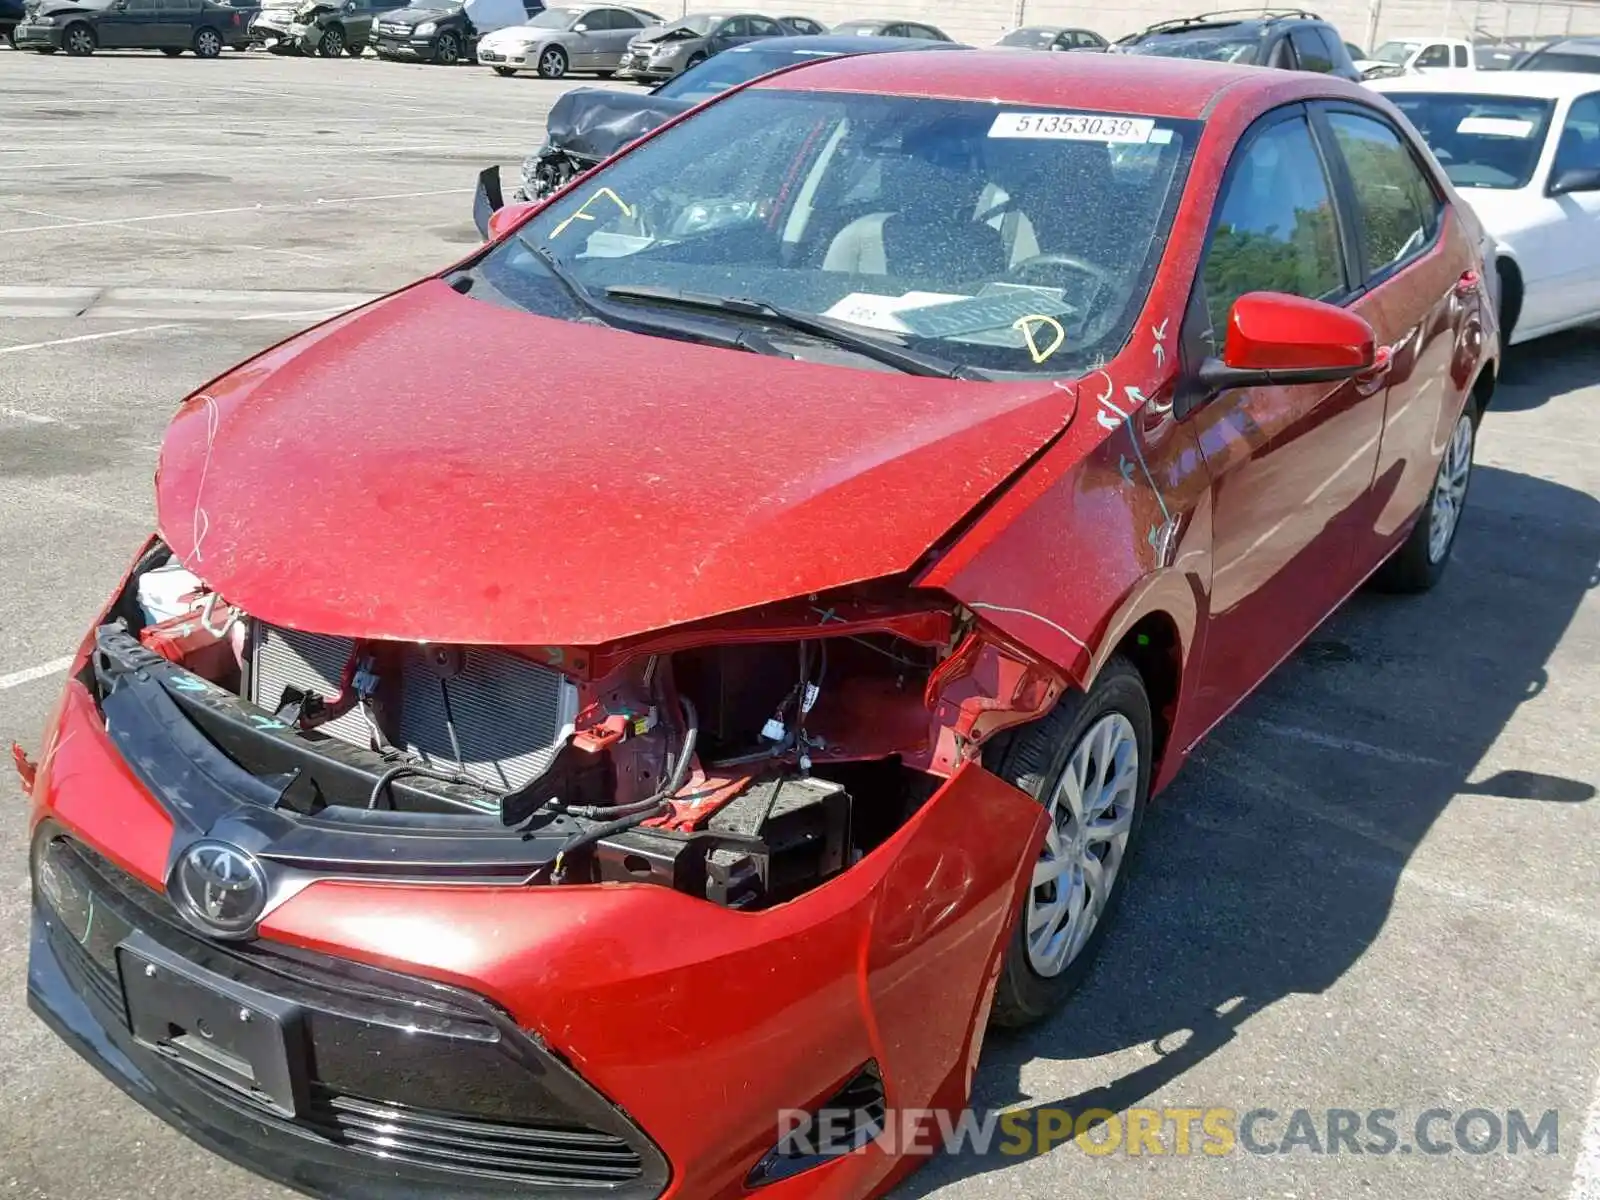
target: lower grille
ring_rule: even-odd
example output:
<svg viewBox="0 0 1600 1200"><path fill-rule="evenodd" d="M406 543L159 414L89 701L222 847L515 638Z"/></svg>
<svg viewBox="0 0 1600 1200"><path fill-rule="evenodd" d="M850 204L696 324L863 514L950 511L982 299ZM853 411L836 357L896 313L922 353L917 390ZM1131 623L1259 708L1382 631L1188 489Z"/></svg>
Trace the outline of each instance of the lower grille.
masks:
<svg viewBox="0 0 1600 1200"><path fill-rule="evenodd" d="M399 676L398 686L383 692L393 681L384 679L379 692L394 716L385 732L399 746L429 764L459 770L490 787L514 792L544 775L571 733L577 705L577 690L558 673L507 652L479 647L448 648L394 645L387 670ZM333 698L357 645L353 639L293 631L258 622L255 631L250 700L275 712L287 687ZM352 710L318 728L330 736L361 747L371 746L371 731L361 711ZM438 652L454 659L443 673L429 658Z"/></svg>
<svg viewBox="0 0 1600 1200"><path fill-rule="evenodd" d="M546 1128L468 1120L339 1095L324 1095L316 1098L306 1122L331 1139L357 1150L415 1165L527 1182L568 1183L622 1183L639 1178L644 1170L640 1155L621 1138L594 1130Z"/></svg>

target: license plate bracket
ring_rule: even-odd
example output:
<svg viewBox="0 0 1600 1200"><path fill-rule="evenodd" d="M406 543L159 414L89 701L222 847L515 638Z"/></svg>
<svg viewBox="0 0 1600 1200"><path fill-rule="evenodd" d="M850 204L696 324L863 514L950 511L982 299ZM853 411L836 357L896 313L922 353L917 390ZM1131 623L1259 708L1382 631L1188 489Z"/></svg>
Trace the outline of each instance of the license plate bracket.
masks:
<svg viewBox="0 0 1600 1200"><path fill-rule="evenodd" d="M299 1006L203 968L143 934L135 931L117 947L117 959L132 1032L139 1044L289 1118L305 1112L308 1098L308 1060L303 1013Z"/></svg>

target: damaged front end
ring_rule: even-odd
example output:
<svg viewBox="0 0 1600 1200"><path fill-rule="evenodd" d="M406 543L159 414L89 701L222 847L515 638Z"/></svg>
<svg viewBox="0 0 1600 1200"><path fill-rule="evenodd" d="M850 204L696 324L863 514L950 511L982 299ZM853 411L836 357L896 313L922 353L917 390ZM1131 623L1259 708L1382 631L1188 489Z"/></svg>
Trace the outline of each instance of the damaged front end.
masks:
<svg viewBox="0 0 1600 1200"><path fill-rule="evenodd" d="M333 636L275 625L233 608L155 542L97 630L83 674L117 753L175 823L167 870L183 847L200 837L226 838L267 863L274 905L321 876L521 886L624 882L659 885L733 909L757 910L792 899L845 870L893 834L992 733L1049 709L1064 685L1054 669L978 626L967 612L939 596L879 585L785 603L598 647L437 645Z"/></svg>

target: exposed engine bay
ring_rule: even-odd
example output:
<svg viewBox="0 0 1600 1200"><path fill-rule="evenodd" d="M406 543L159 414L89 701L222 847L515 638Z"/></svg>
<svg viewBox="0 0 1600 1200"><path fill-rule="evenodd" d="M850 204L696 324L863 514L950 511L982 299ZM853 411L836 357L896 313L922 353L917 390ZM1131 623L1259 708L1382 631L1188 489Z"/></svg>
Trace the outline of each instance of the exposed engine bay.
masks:
<svg viewBox="0 0 1600 1200"><path fill-rule="evenodd" d="M893 834L952 771L994 733L1045 712L1063 689L1058 673L982 628L972 615L937 594L879 587L788 602L602 647L460 646L393 642L283 628L231 607L156 541L98 631L89 682L124 758L152 791L203 831L211 820L243 821L287 870L512 883L644 882L668 886L735 908L779 904L836 875ZM191 812L196 771L209 783L210 817Z"/></svg>

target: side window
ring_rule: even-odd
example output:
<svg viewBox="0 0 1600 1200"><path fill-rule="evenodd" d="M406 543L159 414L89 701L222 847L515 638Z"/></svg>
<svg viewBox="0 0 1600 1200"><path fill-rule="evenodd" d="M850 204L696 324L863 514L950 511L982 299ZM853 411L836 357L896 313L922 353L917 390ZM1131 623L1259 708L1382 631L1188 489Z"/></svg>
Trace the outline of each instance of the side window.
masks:
<svg viewBox="0 0 1600 1200"><path fill-rule="evenodd" d="M886 27L882 32L882 36L893 37L907 37L912 36L910 32L909 27L903 24L897 24ZM868 30L860 30L864 33L871 32Z"/></svg>
<svg viewBox="0 0 1600 1200"><path fill-rule="evenodd" d="M634 30L644 28L646 23L642 17L636 13L624 10L611 10L612 18L611 29L616 30Z"/></svg>
<svg viewBox="0 0 1600 1200"><path fill-rule="evenodd" d="M1281 36L1271 44L1264 64L1274 68L1291 70L1296 69L1297 61L1288 36Z"/></svg>
<svg viewBox="0 0 1600 1200"><path fill-rule="evenodd" d="M749 32L756 36L780 36L785 31L773 21L765 17L753 16L748 19Z"/></svg>
<svg viewBox="0 0 1600 1200"><path fill-rule="evenodd" d="M1234 300L1251 291L1274 291L1315 299L1335 298L1347 289L1331 188L1305 118L1298 117L1278 122L1257 134L1235 154L1201 273L1212 327L1220 337Z"/></svg>
<svg viewBox="0 0 1600 1200"><path fill-rule="evenodd" d="M1454 66L1457 68L1467 68L1469 65L1468 50L1465 46L1454 46L1453 51Z"/></svg>
<svg viewBox="0 0 1600 1200"><path fill-rule="evenodd" d="M724 22L720 28L716 30L714 36L724 38L733 38L750 36L749 23L745 17L734 17Z"/></svg>
<svg viewBox="0 0 1600 1200"><path fill-rule="evenodd" d="M1420 69L1433 68L1447 68L1450 64L1449 47L1443 44L1432 44L1420 53L1415 62L1415 66Z"/></svg>
<svg viewBox="0 0 1600 1200"><path fill-rule="evenodd" d="M1301 69L1308 71L1322 73L1332 73L1334 64L1313 27L1303 27L1291 30L1290 37Z"/></svg>
<svg viewBox="0 0 1600 1200"><path fill-rule="evenodd" d="M1345 111L1333 111L1327 115L1337 146L1349 170L1357 202L1357 224L1361 232L1369 278L1378 276L1418 254L1438 230L1442 205L1400 134L1384 121Z"/></svg>
<svg viewBox="0 0 1600 1200"><path fill-rule="evenodd" d="M1592 93L1573 102L1562 130L1552 170L1552 178L1566 170L1600 168L1600 93Z"/></svg>
<svg viewBox="0 0 1600 1200"><path fill-rule="evenodd" d="M1321 42L1325 54L1330 62L1336 68L1347 53L1332 29L1325 27L1315 27L1314 32Z"/></svg>
<svg viewBox="0 0 1600 1200"><path fill-rule="evenodd" d="M1107 45L1106 40L1089 31L1078 31L1075 36L1076 44L1081 47L1094 48L1101 48Z"/></svg>

